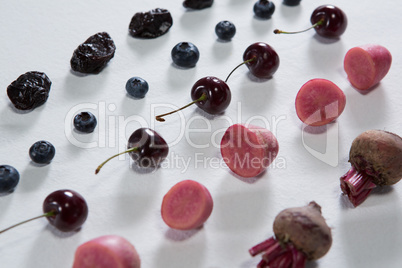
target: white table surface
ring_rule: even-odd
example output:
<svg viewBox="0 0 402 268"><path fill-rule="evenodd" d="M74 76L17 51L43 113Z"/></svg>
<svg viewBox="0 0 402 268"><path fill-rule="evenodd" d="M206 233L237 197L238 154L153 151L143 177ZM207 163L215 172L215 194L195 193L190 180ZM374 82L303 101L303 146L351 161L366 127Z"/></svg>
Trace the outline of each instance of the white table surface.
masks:
<svg viewBox="0 0 402 268"><path fill-rule="evenodd" d="M402 4L391 1L363 1L335 0L330 3L341 7L348 16L348 28L339 40L329 41L318 36L312 31L297 35L273 35L273 29L296 30L309 26L310 13L322 2L304 0L298 7L287 7L275 0L276 10L271 20L257 20L252 11L254 0L217 0L210 9L187 12L180 1L149 0L145 1L49 1L1 1L0 6L0 66L0 163L15 166L21 174L20 182L13 193L0 196L0 229L42 213L42 202L47 195L58 189L72 189L82 194L88 202L89 216L81 231L72 233L59 233L43 218L0 235L0 267L71 267L75 249L83 242L102 235L115 234L125 237L136 246L145 268L175 267L255 267L261 258L248 256L248 248L272 235L272 221L279 211L286 208L305 205L313 199L322 206L322 212L333 232L333 245L327 255L307 266L328 268L349 267L400 267L402 242L402 183L375 192L359 208L352 208L341 194L338 179L349 169L348 154L352 139L365 130L382 129L402 135L401 105L402 97L401 82L402 56L400 31ZM279 69L271 80L256 81L244 66L233 74L228 83L232 91L232 102L224 115L212 117L194 107L166 118L166 123L155 122L154 115L189 102L191 85L200 78L209 75L225 78L232 68L242 61L243 52L249 45L258 41L266 42L275 48L281 60ZM247 122L266 127L276 135L280 148L278 158L264 174L254 179L241 179L229 171L222 162L218 145L225 129L232 124ZM205 185L210 191L214 201L214 210L202 229L188 232L170 230L161 219L160 208L163 196L174 184L185 179L195 180ZM345 92L347 103L343 114L330 126L317 129L306 128L296 116L294 105L295 96L301 85L313 78L330 79ZM374 42L387 47L393 55L393 64L387 76L375 89L364 95L352 88L343 69L343 58L349 48ZM142 126L154 128L170 143L170 153L162 167L154 172L143 175L133 169L128 156L109 162L96 177L93 170L106 158L123 150L130 133ZM70 71L69 61L75 48L90 36L100 31L108 31L117 46L116 55L99 75L78 76ZM21 74L29 71L43 71L52 81L50 96L46 104L28 113L18 113L12 107L6 93L6 87ZM173 17L173 26L166 35L152 40L133 39L128 33L128 25L134 13L149 10L158 7L169 9ZM192 42L199 48L201 56L196 68L180 69L172 65L170 51L175 44L182 41ZM56 146L56 155L51 164L39 167L32 163L28 155L28 148L37 140L48 140ZM89 110L97 116L99 125L93 134L80 134L72 130L72 117L80 110ZM150 90L143 100L135 100L126 96L125 83L131 76L141 76L149 82ZM220 20L230 20L237 26L237 33L231 42L219 42L213 29Z"/></svg>

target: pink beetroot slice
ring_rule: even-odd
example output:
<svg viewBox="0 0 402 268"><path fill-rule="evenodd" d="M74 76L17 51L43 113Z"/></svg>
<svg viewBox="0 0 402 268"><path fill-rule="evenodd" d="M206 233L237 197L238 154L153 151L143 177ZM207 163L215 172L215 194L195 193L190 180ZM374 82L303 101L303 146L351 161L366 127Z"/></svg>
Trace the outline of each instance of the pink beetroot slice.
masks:
<svg viewBox="0 0 402 268"><path fill-rule="evenodd" d="M383 46L370 44L371 45L367 45L351 48L346 54L344 60L344 68L350 82L354 87L360 90L366 90L371 88L380 82L386 75L391 67L392 59L391 53Z"/></svg>
<svg viewBox="0 0 402 268"><path fill-rule="evenodd" d="M346 104L346 98L342 90L337 85L330 81L325 79L312 79L305 83L300 89L296 97L295 105L297 114L301 121L308 125L315 126L320 126L325 125L333 121L340 116L344 109Z"/></svg>
<svg viewBox="0 0 402 268"><path fill-rule="evenodd" d="M221 153L224 161L229 168L237 175L248 178L256 176L263 172L274 160L278 154L279 146L276 138L273 133L266 129L261 127L250 125L236 124L229 127L224 134L221 143Z"/></svg>
<svg viewBox="0 0 402 268"><path fill-rule="evenodd" d="M164 197L162 202L161 211L162 218L169 227L180 230L191 230L202 226L212 213L213 205L213 200L207 188L198 182L191 180L185 180L174 185L167 193Z"/></svg>
<svg viewBox="0 0 402 268"><path fill-rule="evenodd" d="M108 268L112 267L119 268L141 268L141 263L140 258L134 246L129 241L122 237L115 235L105 235L107 236L102 236L89 241L79 246L76 251L73 266L73 268Z"/></svg>

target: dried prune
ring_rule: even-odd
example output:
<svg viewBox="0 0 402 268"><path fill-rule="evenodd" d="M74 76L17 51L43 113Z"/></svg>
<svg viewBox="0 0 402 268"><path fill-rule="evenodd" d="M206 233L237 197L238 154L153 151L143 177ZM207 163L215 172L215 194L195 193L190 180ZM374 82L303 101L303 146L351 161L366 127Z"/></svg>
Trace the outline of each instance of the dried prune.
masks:
<svg viewBox="0 0 402 268"><path fill-rule="evenodd" d="M100 72L114 56L115 51L116 47L112 39L108 33L104 32L100 32L91 36L83 43L77 47L74 52L72 57L70 61L71 68L75 71L83 73L96 74Z"/></svg>
<svg viewBox="0 0 402 268"><path fill-rule="evenodd" d="M172 17L169 11L165 9L157 8L147 12L139 12L134 15L129 25L129 33L134 37L146 38L149 39L158 37L164 34L169 30L173 23Z"/></svg>
<svg viewBox="0 0 402 268"><path fill-rule="evenodd" d="M51 85L51 81L45 73L35 71L31 71L21 75L7 87L7 94L9 98L15 107L20 110L31 110L45 103L48 98Z"/></svg>
<svg viewBox="0 0 402 268"><path fill-rule="evenodd" d="M198 9L196 10L207 8L212 6L213 2L213 0L186 0L183 2L183 6L187 8L194 9Z"/></svg>

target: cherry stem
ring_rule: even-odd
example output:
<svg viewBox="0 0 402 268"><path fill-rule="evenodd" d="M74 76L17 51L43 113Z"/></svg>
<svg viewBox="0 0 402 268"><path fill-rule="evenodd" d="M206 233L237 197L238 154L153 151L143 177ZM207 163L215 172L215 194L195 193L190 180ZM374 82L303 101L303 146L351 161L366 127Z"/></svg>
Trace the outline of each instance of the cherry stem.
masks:
<svg viewBox="0 0 402 268"><path fill-rule="evenodd" d="M254 57L241 63L238 65L230 72L225 81L226 84L228 80L232 73L240 67L245 64L253 61L257 58L256 57L255 55Z"/></svg>
<svg viewBox="0 0 402 268"><path fill-rule="evenodd" d="M131 148L125 151L114 155L110 157L98 166L96 170L95 169L95 174L98 174L100 170L107 162L116 157L126 153L132 152L138 150L138 148L136 147L132 148Z"/></svg>
<svg viewBox="0 0 402 268"><path fill-rule="evenodd" d="M321 19L321 20L314 24L310 27L306 29L301 31L289 32L284 31L277 29L274 30L274 33L277 34L296 34L308 31L309 30L314 28L323 24L325 20L323 19Z"/></svg>
<svg viewBox="0 0 402 268"><path fill-rule="evenodd" d="M184 106L176 110L172 111L171 112L156 116L155 119L160 122L164 122L166 120L161 117L163 117L169 115L184 109L198 102L204 101L207 100L207 96L206 93L203 93L200 98L199 98Z"/></svg>
<svg viewBox="0 0 402 268"><path fill-rule="evenodd" d="M341 184L341 189L344 194L346 194L351 202L355 207L361 204L368 196L371 192L376 186L371 180L369 176L357 171L353 166L347 173L340 178Z"/></svg>
<svg viewBox="0 0 402 268"><path fill-rule="evenodd" d="M52 210L52 211L46 213L39 216L35 217L32 218L21 222L13 225L7 228L0 231L0 235L1 234L20 225L24 224L29 222L40 218L53 216L56 215L56 211Z"/></svg>

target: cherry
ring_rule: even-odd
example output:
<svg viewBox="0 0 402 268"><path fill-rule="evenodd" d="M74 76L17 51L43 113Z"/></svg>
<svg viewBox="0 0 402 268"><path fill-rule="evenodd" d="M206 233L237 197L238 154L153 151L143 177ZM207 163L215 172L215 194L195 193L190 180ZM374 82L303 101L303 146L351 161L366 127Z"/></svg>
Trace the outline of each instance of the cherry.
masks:
<svg viewBox="0 0 402 268"><path fill-rule="evenodd" d="M226 82L216 77L211 76L207 76L198 80L193 86L191 90L191 94L192 102L178 109L171 112L156 116L156 120L161 122L165 122L164 116L169 115L195 104L201 109L210 114L219 114L223 112L229 105L231 100L231 94L230 89Z"/></svg>
<svg viewBox="0 0 402 268"><path fill-rule="evenodd" d="M227 81L231 75L236 69L245 64L253 75L258 78L265 79L271 78L273 74L277 71L280 62L279 57L275 50L267 44L262 42L258 42L250 45L245 51L243 55L243 59L244 61L233 69L228 76L225 81Z"/></svg>
<svg viewBox="0 0 402 268"><path fill-rule="evenodd" d="M342 10L335 6L331 5L323 5L316 8L313 12L310 19L312 25L311 27L301 31L291 32L287 32L276 29L274 32L276 34L282 33L287 34L294 34L304 32L313 28L317 33L318 35L329 38L335 38L341 36L345 32L347 25L347 18L345 14Z"/></svg>
<svg viewBox="0 0 402 268"><path fill-rule="evenodd" d="M165 159L169 152L169 148L165 140L155 131L151 129L147 128L140 128L133 132L128 141L128 149L125 151L112 156L99 165L95 172L95 174L99 173L100 169L110 160L122 154L129 153L130 157L134 160L137 165L143 168L156 167Z"/></svg>
<svg viewBox="0 0 402 268"><path fill-rule="evenodd" d="M88 208L87 204L85 200L81 195L74 191L70 190L60 190L53 192L46 197L43 203L43 210L44 214L13 225L5 229L0 231L0 234L4 232L20 225L31 221L39 218L46 217L50 224L59 230L64 232L68 232L73 231L79 229L83 225L87 218L88 214Z"/></svg>
<svg viewBox="0 0 402 268"><path fill-rule="evenodd" d="M257 78L266 79L271 78L273 74L277 71L280 62L279 57L275 50L267 44L262 42L258 42L250 45L245 51L243 55L243 62L234 68L229 74L225 81L227 82L232 73L238 68L244 64L248 67L250 72Z"/></svg>
<svg viewBox="0 0 402 268"><path fill-rule="evenodd" d="M273 74L277 71L280 62L279 57L275 50L267 44L262 42L258 42L250 45L245 51L243 55L243 59L246 65L249 69L252 74L258 78L271 78Z"/></svg>
<svg viewBox="0 0 402 268"><path fill-rule="evenodd" d="M59 190L52 193L46 197L43 203L43 210L45 214L49 214L46 217L52 226L53 225L58 229L65 232L76 230L81 227L86 220L88 215L88 208L87 204L85 200L81 195L74 191L70 190Z"/></svg>

